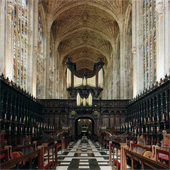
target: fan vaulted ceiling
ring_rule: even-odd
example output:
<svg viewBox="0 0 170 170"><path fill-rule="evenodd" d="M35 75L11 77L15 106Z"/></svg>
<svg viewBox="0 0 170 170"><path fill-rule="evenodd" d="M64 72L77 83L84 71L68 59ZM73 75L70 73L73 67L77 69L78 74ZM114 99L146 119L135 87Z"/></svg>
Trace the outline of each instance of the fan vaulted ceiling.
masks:
<svg viewBox="0 0 170 170"><path fill-rule="evenodd" d="M94 63L97 62L98 58L104 58L105 64L107 64L110 58L114 48L113 44L116 37L119 31L119 25L118 27L119 20L119 16L122 12L122 8L124 7L126 0L45 0L47 10L53 18L52 30L56 40L61 63L64 64L67 56L71 57L73 62L75 62L79 73L83 73L83 69L87 69L90 72L92 72Z"/></svg>

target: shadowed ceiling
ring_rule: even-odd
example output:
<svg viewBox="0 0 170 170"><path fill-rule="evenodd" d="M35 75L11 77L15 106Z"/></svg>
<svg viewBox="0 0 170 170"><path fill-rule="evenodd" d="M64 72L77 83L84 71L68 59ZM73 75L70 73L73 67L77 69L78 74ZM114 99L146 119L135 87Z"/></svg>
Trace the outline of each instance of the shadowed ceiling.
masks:
<svg viewBox="0 0 170 170"><path fill-rule="evenodd" d="M122 13L123 8L128 0L45 0L45 5L47 8L47 10L53 18L52 30L58 45L58 50L62 65L65 64L66 57L69 56L76 65L77 70L79 73L83 73L83 69L87 69L89 73L92 72L94 63L96 63L99 58L104 58L106 66L114 49L114 41L119 31L119 27L118 25L119 21L119 17Z"/></svg>

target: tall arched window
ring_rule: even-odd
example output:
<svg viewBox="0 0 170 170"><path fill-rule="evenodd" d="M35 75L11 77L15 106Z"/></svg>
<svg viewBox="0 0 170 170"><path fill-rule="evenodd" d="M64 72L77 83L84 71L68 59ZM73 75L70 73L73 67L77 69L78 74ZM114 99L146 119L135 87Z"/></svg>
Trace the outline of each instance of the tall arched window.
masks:
<svg viewBox="0 0 170 170"><path fill-rule="evenodd" d="M37 91L36 95L37 93L37 98L42 98L43 94L43 82L44 66L44 61L43 46L44 42L43 44L43 29L41 17L39 12L38 21L38 49L39 53L38 51L37 62Z"/></svg>
<svg viewBox="0 0 170 170"><path fill-rule="evenodd" d="M149 88L151 85L155 83L156 79L156 12L155 10L156 0L144 0L143 7L143 33L144 31L143 40L143 52L144 70L144 86L145 88Z"/></svg>
<svg viewBox="0 0 170 170"><path fill-rule="evenodd" d="M21 88L26 89L27 82L26 81L27 71L27 67L28 49L28 34L27 30L28 22L28 5L27 0L15 0L14 5L14 36L13 40L14 46L13 65L13 81L18 84Z"/></svg>

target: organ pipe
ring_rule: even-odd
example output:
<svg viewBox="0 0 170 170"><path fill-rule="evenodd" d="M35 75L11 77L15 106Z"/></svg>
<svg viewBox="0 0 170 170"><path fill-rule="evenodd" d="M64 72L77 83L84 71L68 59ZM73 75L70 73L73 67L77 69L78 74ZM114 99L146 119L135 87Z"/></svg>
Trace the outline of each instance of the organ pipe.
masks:
<svg viewBox="0 0 170 170"><path fill-rule="evenodd" d="M79 78L74 75L74 87L77 87L83 85L83 79L81 78Z"/></svg>
<svg viewBox="0 0 170 170"><path fill-rule="evenodd" d="M86 86L87 84L87 80L84 76L83 81L83 86Z"/></svg>
<svg viewBox="0 0 170 170"><path fill-rule="evenodd" d="M87 85L94 87L96 87L96 76L91 77L93 78L87 78Z"/></svg>
<svg viewBox="0 0 170 170"><path fill-rule="evenodd" d="M67 67L67 88L71 87L71 72Z"/></svg>
<svg viewBox="0 0 170 170"><path fill-rule="evenodd" d="M92 106L92 94L90 93L88 98L88 102L89 106Z"/></svg>
<svg viewBox="0 0 170 170"><path fill-rule="evenodd" d="M86 106L86 98L83 98L83 106Z"/></svg>
<svg viewBox="0 0 170 170"><path fill-rule="evenodd" d="M102 88L103 88L103 70L102 67L98 73L98 86Z"/></svg>
<svg viewBox="0 0 170 170"><path fill-rule="evenodd" d="M81 98L79 92L77 95L77 106L80 106L81 104Z"/></svg>

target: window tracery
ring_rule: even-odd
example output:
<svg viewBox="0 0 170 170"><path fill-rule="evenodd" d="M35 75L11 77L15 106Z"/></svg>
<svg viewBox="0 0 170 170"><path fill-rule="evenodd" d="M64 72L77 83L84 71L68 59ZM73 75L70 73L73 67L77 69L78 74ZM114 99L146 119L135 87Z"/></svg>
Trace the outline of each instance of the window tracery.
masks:
<svg viewBox="0 0 170 170"><path fill-rule="evenodd" d="M144 0L143 7L143 33L144 31L143 40L143 52L144 70L144 86L145 88L149 88L151 85L155 83L156 79L156 13L155 8L156 0Z"/></svg>

